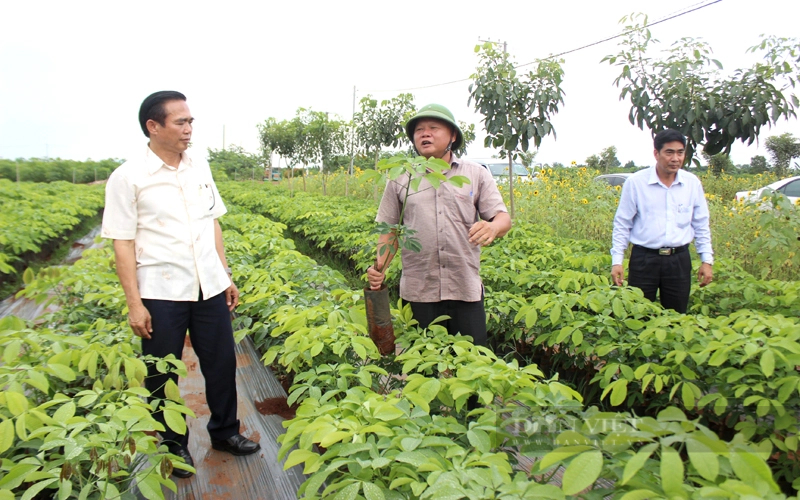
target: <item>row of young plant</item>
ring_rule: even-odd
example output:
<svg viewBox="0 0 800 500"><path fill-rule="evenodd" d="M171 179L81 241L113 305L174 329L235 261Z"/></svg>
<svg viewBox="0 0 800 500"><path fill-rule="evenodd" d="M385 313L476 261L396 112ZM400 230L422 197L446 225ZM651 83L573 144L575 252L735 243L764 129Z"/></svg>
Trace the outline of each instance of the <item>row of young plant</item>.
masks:
<svg viewBox="0 0 800 500"><path fill-rule="evenodd" d="M30 269L24 273L25 288L18 294L35 301L55 300L58 310L34 323L10 316L0 320L0 385L4 390L0 396L0 499L69 498L135 498L136 494L152 499L164 498L162 487L177 490L170 476L173 467L189 467L157 443L155 432L163 429L150 415L156 401L147 402L149 393L143 386L147 368L137 338L133 336L125 318L125 299L115 272L113 252L109 246L85 252L83 258L69 268L50 267L35 275ZM233 214L224 217L228 261L236 268L236 279L248 275L247 296L252 299L265 295L270 301L283 301L280 289L264 289L257 279L259 262L268 258L275 262L269 271L273 276L301 280L290 273L292 259L309 260L292 249L292 242L282 238L283 226L259 216ZM177 386L169 382L164 412L166 423L179 433L186 428L182 415L193 413L184 406ZM187 375L183 363L170 359L158 362L157 368ZM237 321L248 324L258 340L267 337L262 322L250 323L246 315ZM316 282L344 280L328 270L329 276L311 272Z"/></svg>
<svg viewBox="0 0 800 500"><path fill-rule="evenodd" d="M607 257L592 254L598 250L592 243L579 242L573 247L568 247L564 251L564 246L555 241L543 242L539 240L548 238L538 238L539 243L547 248L529 254L531 260L515 258L513 254L515 245L519 248L532 248L523 242L519 242L515 236L508 241L516 241L503 250L503 245L495 246L496 251L506 255L499 256L504 260L493 261L491 265L501 265L511 267L512 272L518 273L523 270L530 272L538 268L533 264L538 262L542 267L542 272L551 274L544 277L541 282L546 283L552 288L552 283L556 283L558 287L566 289L573 283L580 292L569 292L561 291L557 293L543 292L539 290L534 290L528 295L503 290L503 287L495 287L499 291L488 290L487 295L487 307L495 323L492 325L496 335L516 348L503 360L498 360L490 352L478 350L474 352L474 347L465 350L460 339L448 338L445 333L434 328L427 332L422 332L416 329L408 316L408 312L403 310L394 311L399 323L398 328L402 333L398 339L399 345L408 349L395 360L380 362L389 364L385 366L377 364L387 372L381 372L381 387L391 388L399 379L416 380L415 375L422 375L425 379L422 384L427 384L426 395L430 397L432 385L437 387L436 394L427 400L428 409L434 408L427 415L434 421L438 416L451 417L463 427L455 431L458 436L447 435L448 440L457 443L469 435L469 428L476 422L468 423L463 418L463 414L459 413L458 398L463 396L462 405L469 394L479 394L483 402L489 405L484 411L488 411L489 415L487 419L493 421L494 432L500 433L504 439L496 438L497 434L492 434L496 440L491 442L503 443L498 446L504 446L508 445L510 437L503 434L506 428L501 422L503 422L502 416L508 413L501 410L503 406L514 400L526 402L525 397L516 394L510 395L507 388L497 386L499 380L513 380L514 377L509 378L508 374L500 375L493 373L491 369L486 369L483 364L475 365L473 357L463 358L464 353L469 352L476 356L489 356L489 361L484 362L489 366L517 366L518 359L523 361L523 366L530 361L536 362L535 356L525 359L525 348L532 348L545 353L555 354L556 363L549 366L547 371L540 372L538 368L532 367L526 368L541 376L545 373L547 377L553 377L563 370L562 378L570 379L570 373L568 369L580 364L583 369L591 368L583 386L574 380L570 380L570 386L584 393L590 403L601 402L599 397L591 397L593 391L597 392L604 391L612 395L607 394L603 404L609 404L607 399L612 399L611 403L616 404L627 401L626 396L620 397L621 389L617 389L615 385L609 389L609 385L616 382L628 372L628 368L620 368L621 363L617 361L614 367L612 358L622 356L623 350L616 348L610 349L614 356L609 356L608 352L598 352L602 346L616 341L615 338L628 331L635 332L630 334L635 337L637 323L632 322L635 318L622 317L617 319L614 314L621 315L626 314L625 311L638 311L640 319L635 320L641 322L645 320L660 318L693 318L689 316L672 315L661 310L660 307L643 300L640 293L629 289L616 289L608 287L606 278L596 273L608 266ZM322 307L307 307L300 311L294 312L285 320L287 324L274 329L272 333L286 337L286 341L272 347L267 360L277 359L282 364L289 366L297 373L298 367L286 362L290 359L296 361L301 359L301 368L305 364L312 367L309 354L313 351L316 355L314 362L315 367L311 369L311 374L305 373L299 375L295 380L303 381L307 380L311 381L305 385L296 385L291 395L293 400L300 399L305 396L298 396L296 391L303 391L307 394L313 396L310 401L303 400L303 404L298 411L298 420L293 421L287 438L284 438L284 444L300 444L302 451L290 456L290 463L295 463L299 460L306 462L306 470L310 472L322 470L324 476L329 472L334 475L336 479L332 481L329 476L325 481L332 486L337 484L342 488L347 488L348 494L362 490L366 496L369 492L370 486L363 486L372 480L378 480L378 477L386 477L388 470L383 470L379 473L372 471L368 474L362 470L369 455L371 461L384 456L381 448L373 448L360 447L358 452L352 450L352 453L361 453L355 462L337 462L334 457L342 455L339 448L332 452L334 443L346 444L360 443L365 439L369 442L369 433L363 435L353 431L365 426L374 429L383 427L371 427L379 424L378 420L361 420L364 416L360 414L365 408L374 410L373 405L365 403L370 400L371 394L365 393L363 389L352 389L349 384L341 381L349 377L357 378L361 384L372 380L363 373L364 368L357 368L358 363L353 363L351 358L346 356L342 357L348 351L342 351L341 339L337 336L338 347L330 350L336 361L335 363L327 362L324 354L329 350L323 345L326 341L321 339L317 328L334 329L341 328L341 323L348 315L341 313L331 313L330 304ZM321 235L317 243L330 249L342 245L340 238L349 242L344 248L344 253L355 257L371 255L366 248L371 246L368 242L373 239L375 235L370 235L369 231L359 230L358 223L360 222L365 226L373 225L369 221L374 213L374 206L370 209L362 205L360 211L356 205L350 206L353 200L336 200L337 206L326 206L326 199L315 197L309 197L297 196L290 198L275 190L266 191L257 189L245 190L238 188L236 193L229 192L228 196L235 201L249 206L259 211L264 211L276 216L290 223L296 231L303 232L310 235ZM563 459L556 462L568 465L567 470L572 472L565 476L565 488L560 493L576 493L593 484L601 477L610 478L621 491L626 491L627 479L634 476L626 476L624 471L621 473L612 466L614 460L608 456L609 450L590 446L590 448L581 448L575 451L575 455L570 455L563 449L558 452ZM548 441L551 446L557 446L560 441L553 441L558 432L542 430L541 422L558 422L557 427L562 430L567 427L561 427L561 417L555 418L551 415L551 411L561 415L565 407L578 412L578 415L570 415L579 421L583 419L594 422L590 414L585 412L579 404L572 407L562 401L552 406L539 401L536 405L531 405L531 409L524 409L530 420L540 423L533 426L536 430L532 433L534 437L528 436L539 444L543 440ZM572 303L567 302L563 303L559 302L565 298L560 294L569 294L573 294L577 299L584 300L584 307L590 312L585 314L597 317L598 321L611 323L604 328L596 329L596 335L590 335L590 340L582 341L581 337L584 333L583 325L572 325L572 330L565 334L561 329L561 324L557 330L543 320L548 317L551 322L556 322L562 317L566 319L573 319L572 309L576 307L578 300L573 299ZM674 399L671 394L669 397L661 397L659 404L645 408L640 405L621 406L622 409L634 409L640 414L645 410L647 425L655 425L653 419L663 418L668 420L680 414L683 421L687 418L683 416L688 411L695 411L695 405L686 405L682 410L675 408L673 404L679 407L687 402L679 397ZM692 444L684 448L680 444L679 449L684 459L688 456L690 461L686 465L687 469L692 469L693 473L685 476L681 473L679 482L697 486L696 478L705 477L707 482L710 475L709 470L699 471L695 468L702 465L693 465L694 459L691 458L691 449L698 449ZM648 493L642 491L633 496L641 494L642 497L658 494L665 494L672 488L667 485L676 477L667 473L667 478L658 476L648 476L652 472L649 468L647 476L651 479L640 490L654 489ZM577 490L569 489L582 484L572 482L579 469L584 469L588 465L583 461L590 461L589 455L593 457L601 457L602 469L596 476L592 473L582 476L583 478L590 477L591 481ZM426 488L438 483L439 479L438 474L421 481L418 476L413 476L407 483L405 479L399 483L393 485L399 487L401 483L405 485L414 483L414 486L410 496L421 496ZM622 426L629 431L629 422L639 422L629 414L625 414L601 413L599 420L612 422L611 427L616 426L618 422L623 422ZM556 455L548 454L554 452L552 447L544 451L540 450L539 456L551 457L538 463L534 468L534 472L544 472L543 468L554 466L553 459ZM625 456L627 461L646 448L641 448L643 441L632 442L621 451L619 458ZM761 459L766 460L772 456L773 444L768 440L756 439L759 443L758 448ZM672 389L678 381L673 381L671 386L664 388L664 380L660 378L661 382L648 381L647 390L661 394ZM405 386L400 394L400 398L394 402L402 408L408 408L407 417L416 410L418 401L413 401L414 395L411 402L401 403L408 390ZM654 458L661 460L661 466L673 470L674 464L669 457L678 457L663 449ZM389 438L383 446L390 446L386 452L399 453L412 450L404 450L401 445L403 439ZM450 382L444 382L453 378L458 379L463 377L467 379L457 383L458 391L453 395L448 396L446 392L442 393L442 387L447 387ZM550 392L559 394L562 398L569 393L571 399L579 399L578 392L567 391L565 386L559 383L557 392L551 388ZM715 471L727 470L732 474L737 474L730 461L721 470L717 467L722 463L715 458L707 463L712 463ZM348 464L357 463L357 473L349 475L341 476L340 465L352 468ZM312 451L311 445L315 443L320 444L329 450L321 458ZM690 426L699 425L698 429L702 428L704 436L713 436L713 439L718 440L717 435L696 422L681 424ZM546 343L549 339L541 335L536 336L541 331L545 331L553 335L560 335L558 342ZM736 443L744 445L747 441L743 433L732 437L726 436ZM348 327L363 335L363 325L357 321ZM568 262L571 263L570 267L575 269L567 269L556 277L558 266ZM490 395L502 395L500 406L495 406ZM330 384L332 393L328 395L321 387L322 382ZM399 361L403 362L399 371L391 367L392 361ZM590 436L586 440L580 439L581 443L590 442L595 446L598 441ZM415 471L416 475L419 471L419 464L412 464L414 467L408 467L408 473ZM347 408L341 408L342 404L350 397L355 398ZM740 487L739 483L725 482L727 488ZM346 375L341 375L339 365L346 363ZM764 436L749 431L746 436L758 438ZM411 353L415 356L414 361L408 363L405 357ZM587 496L608 494L598 490L593 493L586 493ZM346 229L340 230L335 224L342 220ZM649 362L655 364L659 363L655 353ZM447 434L442 429L436 428L435 435ZM394 425L388 425L389 429L393 429L404 422L394 422ZM374 441L376 446L382 441L380 436L375 436ZM505 320L505 329L498 331L497 327ZM436 470L441 471L441 463L435 467L430 465L432 471ZM763 472L767 470L762 467L753 467L751 471L759 470ZM280 318L282 314L270 313L269 317ZM712 481L703 483L703 487L708 487L716 480L709 480ZM647 448L648 457L657 447ZM554 261L549 269L544 263L549 260ZM492 382L487 382L480 377L485 374ZM591 350L591 352L579 351L578 346ZM531 384L541 383L540 379L535 377ZM312 485L322 485L322 479L318 479ZM646 457L637 455L636 464ZM456 357L459 362L449 361L451 355ZM769 482L773 481L768 470L763 477L770 477ZM763 490L756 493L766 495L768 490ZM313 429L313 435L306 432L306 427L310 427L309 432ZM329 314L340 314L334 320ZM598 368L606 367L605 371L599 373ZM703 462L696 454L697 464ZM445 450L432 450L438 452L452 453ZM738 476L746 482L753 478L745 479L744 476ZM414 422L413 426L419 427L421 422ZM384 464L385 460L378 460L377 464ZM333 460L335 464L328 464L327 460ZM585 424L581 424L584 433L586 430ZM347 477L347 484L344 483L342 477ZM591 283L583 283L582 279L591 281ZM466 473L463 478L473 477ZM731 363L736 363L735 359L731 357ZM641 343L646 343L647 339L643 338ZM320 459L327 465L319 464ZM483 417L479 417L476 421L482 421ZM515 266L519 268L516 271L512 270ZM552 255L561 255L554 259ZM398 445L399 449L390 448ZM592 457L592 464L597 464ZM658 383L658 391L654 390ZM509 463L513 465L513 457ZM420 367L419 373L414 372ZM590 413L597 410L589 409ZM537 242L531 242L534 247ZM367 264L372 259L367 258ZM347 454L351 453L349 446ZM570 462L570 457L576 460ZM564 336L570 337L565 341ZM649 374L644 373L640 378ZM348 314L352 318L354 313ZM364 356L357 356L358 360ZM531 446L524 446L526 450ZM311 480L319 476L314 475ZM580 429L574 432L583 432ZM296 216L296 221L291 219ZM641 373L641 369L635 373ZM412 388L418 388L412 384ZM675 387L676 391L681 387ZM313 224L308 221L314 220ZM558 360L559 356L564 359ZM704 374L709 376L713 373ZM528 404L520 407L525 408ZM396 489L389 488L394 492ZM423 483L429 485L424 487ZM537 326L541 330L536 330ZM676 364L680 366L680 361ZM632 395L635 391L630 391ZM696 399L700 399L699 394ZM712 421L712 425L717 421ZM340 437L342 441L337 441ZM393 486L390 481L389 486ZM669 467L664 466L668 463ZM312 493L307 490L306 493ZM334 490L328 490L329 493ZM223 191L227 188L223 187ZM635 368L639 368L638 364Z"/></svg>
<svg viewBox="0 0 800 500"><path fill-rule="evenodd" d="M176 491L170 476L173 467L187 468L182 461L157 444L155 432L164 428L150 416L154 402L146 403L148 391L143 387L147 360L143 359L124 316L125 300L114 271L114 258L110 246L97 250L87 250L82 259L69 268L53 267L42 270L35 276L31 269L24 272L25 287L19 294L34 300L55 300L59 309L34 323L11 316L0 319L0 385L4 389L0 396L0 499L75 498L135 498L135 491L147 499L163 498L162 485ZM168 425L179 431L185 428L181 415L192 412L182 404L177 386L173 383L166 388L168 399L164 411ZM185 374L185 368L179 360L158 361L158 370Z"/></svg>
<svg viewBox="0 0 800 500"><path fill-rule="evenodd" d="M86 219L96 215L105 202L102 186L75 185L67 182L56 182L47 184L17 183L4 179L0 179L0 278L16 272L17 268L24 266L23 257L35 256L49 243L63 236Z"/></svg>

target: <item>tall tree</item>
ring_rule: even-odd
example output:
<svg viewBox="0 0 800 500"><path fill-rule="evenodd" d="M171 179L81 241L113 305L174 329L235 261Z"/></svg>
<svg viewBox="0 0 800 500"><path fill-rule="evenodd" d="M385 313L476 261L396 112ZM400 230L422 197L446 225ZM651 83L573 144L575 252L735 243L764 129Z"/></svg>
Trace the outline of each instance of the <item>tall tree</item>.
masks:
<svg viewBox="0 0 800 500"><path fill-rule="evenodd" d="M459 149L454 151L455 154L460 157L465 156L467 152L468 145L474 141L476 137L475 128L474 124L468 124L463 121L459 121L459 125L461 129L463 138L463 145Z"/></svg>
<svg viewBox="0 0 800 500"><path fill-rule="evenodd" d="M713 155L709 155L704 151L702 154L708 164L708 168L714 175L718 177L726 170L730 172L734 170L735 167L728 154L724 153L720 153Z"/></svg>
<svg viewBox="0 0 800 500"><path fill-rule="evenodd" d="M262 166L259 157L246 152L243 148L237 145L229 145L227 149L214 150L208 147L208 161L216 178L218 172L223 172L227 178L236 180L246 178L248 179L255 175L255 170L259 169L259 179L261 175Z"/></svg>
<svg viewBox="0 0 800 500"><path fill-rule="evenodd" d="M302 128L297 120L283 120L279 122L274 118L270 117L263 124L259 124L258 127L262 150L267 150L274 151L286 160L287 165L290 167L289 176L290 191L293 191L293 181L294 166L297 162L297 156L302 132Z"/></svg>
<svg viewBox="0 0 800 500"><path fill-rule="evenodd" d="M585 159L587 168L600 170L601 166L601 160L599 156L595 154L590 156Z"/></svg>
<svg viewBox="0 0 800 500"><path fill-rule="evenodd" d="M614 146L609 146L601 151L600 156L600 165L602 170L607 173L610 168L615 168L620 166L621 164L616 155L618 149Z"/></svg>
<svg viewBox="0 0 800 500"><path fill-rule="evenodd" d="M620 23L632 23L625 26L621 52L602 59L623 69L614 82L621 90L620 99L629 98L631 105L629 120L640 128L648 127L654 134L666 128L676 129L687 137L687 164L700 146L710 157L724 151L727 155L736 139L751 145L757 138L762 126L774 124L781 118L796 117L795 110L800 103L793 93L788 99L783 92L794 87L800 72L800 60L797 56L800 44L797 39L769 37L748 51L764 51L764 60L747 69L738 69L729 76L721 74L722 64L712 57L711 47L703 41L692 38L684 38L673 44L664 58L649 57L650 44L658 43L647 28L647 17L640 14L623 17Z"/></svg>
<svg viewBox="0 0 800 500"><path fill-rule="evenodd" d="M558 105L564 103L561 85L563 77L562 60L545 59L536 61L533 69L526 74L519 76L507 52L497 50L492 42L474 47L479 56L480 64L471 78L469 103L474 101L475 109L485 117L483 121L487 136L484 143L484 147L502 148L503 155L508 157L509 173L510 216L514 218L513 162L519 151L527 152L531 140L538 149L543 137L555 132L550 119L558 110Z"/></svg>
<svg viewBox="0 0 800 500"><path fill-rule="evenodd" d="M389 100L384 100L379 103L369 95L360 100L360 110L354 116L354 124L356 128L356 136L360 145L367 154L373 153L377 166L381 148L386 147L397 147L401 144L410 142L405 137L403 125L414 112L413 95L405 92Z"/></svg>
<svg viewBox="0 0 800 500"><path fill-rule="evenodd" d="M775 174L780 178L785 177L788 172L791 160L800 156L800 141L790 133L785 133L781 135L768 137L765 142L765 146L768 151L773 162Z"/></svg>
<svg viewBox="0 0 800 500"><path fill-rule="evenodd" d="M749 172L755 174L767 172L769 168L769 166L765 157L760 155L757 155L751 158L750 167Z"/></svg>

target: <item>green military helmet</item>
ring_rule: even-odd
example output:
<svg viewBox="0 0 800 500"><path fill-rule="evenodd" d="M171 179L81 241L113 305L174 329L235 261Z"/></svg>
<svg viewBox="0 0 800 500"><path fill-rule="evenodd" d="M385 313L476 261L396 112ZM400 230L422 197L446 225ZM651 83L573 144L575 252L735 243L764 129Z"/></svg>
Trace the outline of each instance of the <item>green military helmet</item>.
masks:
<svg viewBox="0 0 800 500"><path fill-rule="evenodd" d="M453 126L456 132L456 138L451 147L452 151L457 151L462 147L464 142L463 137L463 133L456 122L452 113L444 106L437 104L428 104L420 109L406 124L405 128L407 136L413 145L414 129L418 120L424 118L431 118L441 120Z"/></svg>

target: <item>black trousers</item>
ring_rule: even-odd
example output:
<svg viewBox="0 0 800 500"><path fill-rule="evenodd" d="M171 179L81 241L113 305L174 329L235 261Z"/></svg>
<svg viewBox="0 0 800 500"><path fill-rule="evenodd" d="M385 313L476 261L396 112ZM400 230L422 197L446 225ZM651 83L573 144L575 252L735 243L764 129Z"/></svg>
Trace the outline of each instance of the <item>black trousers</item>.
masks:
<svg viewBox="0 0 800 500"><path fill-rule="evenodd" d="M181 359L187 329L206 382L206 397L210 413L207 429L212 439L225 440L239 432L239 422L237 418L236 365L235 350L231 319L224 292L207 300L189 301L174 301L143 299L143 304L151 314L153 331L150 340L142 339L143 354L164 357L172 353L176 358ZM178 383L176 374L159 374L154 365L149 365L146 387L155 398L164 398L164 386L169 378ZM164 442L173 450L178 446L187 447L189 440L188 428L185 435L178 435L166 425L161 410L152 415L165 426L165 431L161 433Z"/></svg>
<svg viewBox="0 0 800 500"><path fill-rule="evenodd" d="M629 262L628 279L628 284L641 289L645 297L654 302L658 292L662 306L667 309L672 309L680 313L686 313L691 285L691 257L688 250L670 255L660 255L656 252L634 245Z"/></svg>
<svg viewBox="0 0 800 500"><path fill-rule="evenodd" d="M442 315L450 316L450 319L439 324L445 327L450 335L460 334L472 336L475 345L487 346L486 316L483 298L477 302L468 302L451 300L429 303L403 301L411 305L413 316L423 328L428 327L433 320Z"/></svg>

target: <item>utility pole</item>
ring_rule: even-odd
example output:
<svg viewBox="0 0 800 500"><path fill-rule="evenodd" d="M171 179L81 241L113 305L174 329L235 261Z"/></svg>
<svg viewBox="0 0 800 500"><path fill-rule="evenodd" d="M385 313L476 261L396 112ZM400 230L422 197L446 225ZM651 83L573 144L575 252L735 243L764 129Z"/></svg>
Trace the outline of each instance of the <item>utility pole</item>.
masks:
<svg viewBox="0 0 800 500"><path fill-rule="evenodd" d="M222 150L225 151L226 143L225 129L225 125L223 123L222 140Z"/></svg>
<svg viewBox="0 0 800 500"><path fill-rule="evenodd" d="M354 85L353 91L352 110L351 119L350 142L350 163L348 171L348 175L346 179L345 188L345 196L347 197L349 194L349 180L353 173L354 157L354 144L355 128L354 119L356 100L356 86Z"/></svg>

